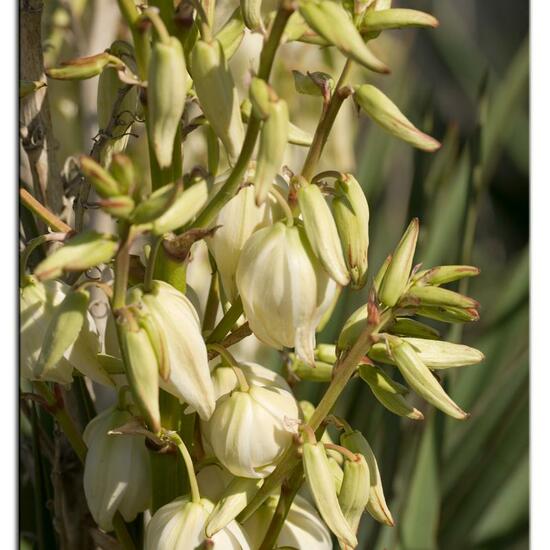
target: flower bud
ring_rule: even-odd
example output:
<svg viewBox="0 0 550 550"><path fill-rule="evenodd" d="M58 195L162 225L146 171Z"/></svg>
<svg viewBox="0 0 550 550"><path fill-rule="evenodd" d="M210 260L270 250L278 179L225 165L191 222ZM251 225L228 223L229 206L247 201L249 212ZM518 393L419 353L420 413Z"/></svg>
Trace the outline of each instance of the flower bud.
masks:
<svg viewBox="0 0 550 550"><path fill-rule="evenodd" d="M61 247L57 249L45 259L39 263L35 270L34 275L40 280L48 280L59 276L65 271L84 271L99 264L106 263L112 259L118 247L118 242L113 236L89 230L87 230L70 239Z"/></svg>
<svg viewBox="0 0 550 550"><path fill-rule="evenodd" d="M112 385L112 381L100 364L96 357L100 347L99 337L94 320L88 311L83 309L81 292L74 293L68 285L54 280L41 283L33 280L20 290L20 361L22 377L31 380L37 379L67 384L72 381L73 366L96 382L106 385ZM72 297L65 303L67 296Z"/></svg>
<svg viewBox="0 0 550 550"><path fill-rule="evenodd" d="M312 505L304 498L298 494L294 498L277 540L277 548L293 548L297 550L332 550L333 547L329 530L323 522ZM277 506L279 496L270 496L258 510L244 523L243 528L249 537L251 548L258 549L264 539Z"/></svg>
<svg viewBox="0 0 550 550"><path fill-rule="evenodd" d="M256 170L253 180L256 192L256 203L261 204L265 201L277 174L281 167L288 139L289 129L289 121L288 108L286 102L281 99L271 102L269 115L264 122L260 131L258 157L257 155Z"/></svg>
<svg viewBox="0 0 550 550"><path fill-rule="evenodd" d="M436 151L442 146L437 140L419 130L409 121L392 101L375 86L368 84L365 84L355 87L355 99L361 108L379 125L395 137L404 141L417 148L430 152Z"/></svg>
<svg viewBox="0 0 550 550"><path fill-rule="evenodd" d="M382 303L390 308L396 305L405 289L409 278L418 237L419 227L418 219L414 217L397 246L393 254L386 271L383 277L379 293L379 297Z"/></svg>
<svg viewBox="0 0 550 550"><path fill-rule="evenodd" d="M381 478L376 458L368 442L360 431L354 430L342 434L340 438L341 445L353 452L361 454L366 460L369 470L370 489L369 494L369 499L367 505L367 510L372 517L377 521L390 526L395 525L390 511L387 506L381 481Z"/></svg>
<svg viewBox="0 0 550 550"><path fill-rule="evenodd" d="M153 192L151 195L138 204L132 215L131 221L135 224L142 224L151 222L160 217L173 205L177 198L181 193L181 184L168 184Z"/></svg>
<svg viewBox="0 0 550 550"><path fill-rule="evenodd" d="M319 442L315 443L305 442L303 446L303 455L302 459L307 483L319 513L331 531L344 543L354 548L357 546L357 539L341 510L331 473L330 467L323 443Z"/></svg>
<svg viewBox="0 0 550 550"><path fill-rule="evenodd" d="M60 67L46 69L46 74L49 78L63 80L80 80L92 78L98 75L108 66L119 68L124 68L124 64L121 60L107 52L102 53L87 57L73 59L68 61L62 62Z"/></svg>
<svg viewBox="0 0 550 550"><path fill-rule="evenodd" d="M461 420L466 419L469 415L460 409L445 392L437 380L410 344L406 341L397 337L390 336L388 340L391 352L401 373L410 387L420 396L440 410L452 417Z"/></svg>
<svg viewBox="0 0 550 550"><path fill-rule="evenodd" d="M236 283L236 272L241 253L249 237L258 229L270 223L271 213L268 201L258 207L255 202L255 191L253 186L247 186L240 189L236 195L222 207L213 223L213 226L220 226L207 241L208 247L215 260L225 295L228 301L233 303L238 293Z"/></svg>
<svg viewBox="0 0 550 550"><path fill-rule="evenodd" d="M429 27L434 28L439 25L438 19L429 14L421 11L410 9L386 9L382 10L370 10L366 12L362 20L360 28L361 33L365 33L376 32L391 29L396 29L414 27Z"/></svg>
<svg viewBox="0 0 550 550"><path fill-rule="evenodd" d="M99 196L106 198L116 197L125 194L117 180L106 170L98 163L90 157L82 155L79 160L81 170Z"/></svg>
<svg viewBox="0 0 550 550"><path fill-rule="evenodd" d="M356 310L352 314L346 321L340 333L337 344L337 354L344 350L350 349L355 344L361 333L366 327L368 316L368 309L366 304L361 306Z"/></svg>
<svg viewBox="0 0 550 550"><path fill-rule="evenodd" d="M374 395L383 406L395 414L415 420L422 420L424 417L420 411L408 404L402 394L408 390L393 380L382 370L379 367L363 364L359 366L359 375L369 386Z"/></svg>
<svg viewBox="0 0 550 550"><path fill-rule="evenodd" d="M151 470L149 454L145 446L144 437L139 435L113 435L108 432L127 423L133 418L128 412L113 407L96 416L86 427L83 437L88 448L84 468L84 491L91 514L101 529L110 532L113 528L112 520L116 512L120 512L127 523L133 521L139 513L145 511L151 504Z"/></svg>
<svg viewBox="0 0 550 550"><path fill-rule="evenodd" d="M227 65L227 61L221 44L215 39L211 44L199 39L191 52L191 70L196 92L202 109L211 126L222 142L230 158L235 159L239 153L244 137L244 130L240 114L239 101L232 75Z"/></svg>
<svg viewBox="0 0 550 550"><path fill-rule="evenodd" d="M160 167L165 169L171 165L175 138L184 111L188 78L182 46L178 39L170 37L168 42L157 41L153 44L149 66L147 97L149 132L153 148Z"/></svg>
<svg viewBox="0 0 550 550"><path fill-rule="evenodd" d="M257 118L264 120L269 117L272 108L271 103L277 101L278 98L273 89L262 79L257 77L253 77L249 89L249 93L252 109Z"/></svg>
<svg viewBox="0 0 550 550"><path fill-rule="evenodd" d="M298 406L288 386L282 377L254 363L244 363L239 366L246 380L247 388L243 386L221 397L216 404L216 408L209 421L202 423L204 437L218 459L232 474L240 477L257 478L266 477L273 469L286 450L292 443L293 434L288 423L298 420L299 414Z"/></svg>
<svg viewBox="0 0 550 550"><path fill-rule="evenodd" d="M480 306L476 300L447 289L434 286L415 286L410 288L402 301L404 305L409 305L445 307L452 307L462 309L476 309Z"/></svg>
<svg viewBox="0 0 550 550"><path fill-rule="evenodd" d="M236 277L237 286L243 302L243 308L252 330L258 338L268 345L280 349L284 346L294 347L297 355L310 364L314 363L315 330L326 310L331 304L337 285L328 277L315 257L302 230L297 227L288 227L282 222L278 222L273 225L259 230L249 238L240 256Z"/></svg>
<svg viewBox="0 0 550 550"><path fill-rule="evenodd" d="M287 368L301 380L305 380L319 382L330 382L332 378L333 368L333 364L325 363L321 361L315 360L313 366L303 361L293 353L288 356L290 360Z"/></svg>
<svg viewBox="0 0 550 550"><path fill-rule="evenodd" d="M153 234L160 235L173 231L183 226L193 219L206 203L208 198L208 191L206 179L202 179L184 190L167 209L164 213L153 221Z"/></svg>
<svg viewBox="0 0 550 550"><path fill-rule="evenodd" d="M369 209L367 201L361 186L351 174L347 174L337 181L335 187L337 194L332 203L336 225L344 253L344 257L351 277L352 288L358 289L363 287L366 283L368 263L369 231Z"/></svg>
<svg viewBox="0 0 550 550"><path fill-rule="evenodd" d="M436 286L456 281L466 277L471 277L479 275L480 271L478 267L463 265L446 265L444 266L440 266L427 270L420 276L419 272L415 277L416 284L424 284Z"/></svg>
<svg viewBox="0 0 550 550"><path fill-rule="evenodd" d="M262 0L240 0L240 3L242 15L246 27L253 31L257 31L262 29L263 25L261 14Z"/></svg>
<svg viewBox="0 0 550 550"><path fill-rule="evenodd" d="M343 514L353 532L357 532L362 515L369 501L370 487L370 475L368 466L364 456L357 454L355 460L350 460L346 459L343 468L343 479L341 488L338 496L338 500Z"/></svg>
<svg viewBox="0 0 550 550"><path fill-rule="evenodd" d="M430 326L422 323L414 319L411 319L407 317L397 317L388 330L389 333L399 336L407 336L419 338L423 338L432 340L440 338L440 334L437 330Z"/></svg>
<svg viewBox="0 0 550 550"><path fill-rule="evenodd" d="M114 217L126 220L130 218L133 212L135 205L134 199L126 195L111 196L110 198L99 200L98 203L103 210Z"/></svg>
<svg viewBox="0 0 550 550"><path fill-rule="evenodd" d="M336 47L346 56L371 70L381 73L388 73L389 69L369 50L345 9L342 5L328 0L307 0L299 2L299 11L309 26L323 38Z"/></svg>
<svg viewBox="0 0 550 550"><path fill-rule="evenodd" d="M477 309L472 308L466 309L451 307L439 307L435 306L433 307L415 307L413 311L420 316L439 321L449 323L455 323L470 322L479 320L479 314Z"/></svg>
<svg viewBox="0 0 550 550"><path fill-rule="evenodd" d="M245 32L245 27L240 7L237 7L227 21L219 31L215 37L220 43L223 49L225 57L229 61L239 47L243 39Z"/></svg>
<svg viewBox="0 0 550 550"><path fill-rule="evenodd" d="M203 498L194 503L187 498L179 498L163 506L155 513L147 527L146 532L144 550L181 550L201 548L206 541L206 536L204 530L207 519L213 508L213 504L208 500ZM212 546L219 550L252 550L242 529L236 522L232 520L225 528L214 535L211 539Z"/></svg>
<svg viewBox="0 0 550 550"><path fill-rule="evenodd" d="M124 154L120 153L113 153L109 169L110 173L118 183L120 194L133 195L136 189L137 181L137 176L135 168L131 158Z"/></svg>
<svg viewBox="0 0 550 550"><path fill-rule="evenodd" d="M142 300L158 327L159 331L163 333L166 342L170 369L170 374L167 381L160 380L161 387L181 400L186 402L197 410L201 418L205 420L211 416L215 406L213 385L210 375L206 346L202 337L200 323L197 313L189 300L180 292L167 283L155 281L151 292L144 294Z"/></svg>
<svg viewBox="0 0 550 550"><path fill-rule="evenodd" d="M379 293L384 276L391 261L393 255L389 254L386 258L375 276L373 282L373 287L377 294Z"/></svg>
<svg viewBox="0 0 550 550"><path fill-rule="evenodd" d="M313 251L327 273L341 286L346 286L350 280L343 254L335 222L329 207L324 198L318 186L310 184L298 189L298 202L302 215L306 234Z"/></svg>

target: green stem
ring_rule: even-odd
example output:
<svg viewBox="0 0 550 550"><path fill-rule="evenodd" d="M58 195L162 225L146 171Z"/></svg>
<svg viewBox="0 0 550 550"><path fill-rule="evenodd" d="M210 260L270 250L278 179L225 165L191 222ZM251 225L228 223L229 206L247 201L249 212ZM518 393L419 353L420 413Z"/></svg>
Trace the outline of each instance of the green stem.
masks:
<svg viewBox="0 0 550 550"><path fill-rule="evenodd" d="M200 494L197 481L194 470L193 461L183 441L177 433L173 432L168 435L171 442L173 442L178 448L184 461L188 474L191 493L191 498L192 502L196 503L200 501Z"/></svg>
<svg viewBox="0 0 550 550"><path fill-rule="evenodd" d="M147 79L149 58L150 54L150 46L147 39L145 31L139 27L140 21L140 14L135 4L134 0L117 0L119 8L129 27L132 35L139 76L142 81L146 81Z"/></svg>
<svg viewBox="0 0 550 550"><path fill-rule="evenodd" d="M352 65L352 61L347 59L329 104L320 120L301 172L301 175L308 181L311 179L316 168L322 152L342 103L350 94L350 90L346 85Z"/></svg>
<svg viewBox="0 0 550 550"><path fill-rule="evenodd" d="M235 194L241 183L254 149L260 128L260 120L252 113L248 125L243 145L235 165L229 177L214 198L204 209L192 225L196 227L207 227L221 209ZM267 82L272 68L274 58L287 22L294 9L287 4L284 0L278 10L269 36L261 52L258 77Z"/></svg>
<svg viewBox="0 0 550 550"><path fill-rule="evenodd" d="M217 272L213 271L211 278L210 286L205 310L202 328L203 332L211 331L214 327L218 309L219 307L219 282Z"/></svg>
<svg viewBox="0 0 550 550"><path fill-rule="evenodd" d="M142 17L146 17L153 25L159 37L160 42L164 44L170 44L170 35L163 21L158 12L154 9L147 9L142 13Z"/></svg>
<svg viewBox="0 0 550 550"><path fill-rule="evenodd" d="M230 331L243 313L243 307L241 298L239 296L236 301L232 304L230 308L226 313L212 332L206 339L206 343L209 344L221 342Z"/></svg>
<svg viewBox="0 0 550 550"><path fill-rule="evenodd" d="M64 232L56 232L39 236L29 241L27 245L21 254L20 259L20 277L22 281L24 279L26 267L29 259L32 253L37 247L49 242L61 242L65 240L68 234Z"/></svg>
<svg viewBox="0 0 550 550"><path fill-rule="evenodd" d="M136 547L132 538L127 529L127 527L121 514L117 512L113 518L113 528L115 532L117 538L120 544L124 550L136 550Z"/></svg>
<svg viewBox="0 0 550 550"><path fill-rule="evenodd" d="M131 244L136 234L136 229L132 226L127 226L121 227L121 241L115 259L113 296L112 301L112 308L117 309L124 308L126 301L126 295L128 284L130 261L130 257L129 253Z"/></svg>
<svg viewBox="0 0 550 550"><path fill-rule="evenodd" d="M20 188L19 195L21 201L25 207L36 215L50 227L56 231L61 232L68 233L72 231L71 227L61 220L53 213L32 196L27 190Z"/></svg>
<svg viewBox="0 0 550 550"><path fill-rule="evenodd" d="M144 292L151 292L153 282L156 263L162 242L162 237L155 237L152 243L147 262L144 278Z"/></svg>

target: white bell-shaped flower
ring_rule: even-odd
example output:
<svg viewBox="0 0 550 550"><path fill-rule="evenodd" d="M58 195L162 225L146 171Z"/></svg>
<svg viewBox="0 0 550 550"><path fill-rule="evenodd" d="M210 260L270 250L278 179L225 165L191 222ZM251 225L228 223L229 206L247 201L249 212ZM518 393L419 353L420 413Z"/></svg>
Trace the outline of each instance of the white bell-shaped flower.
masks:
<svg viewBox="0 0 550 550"><path fill-rule="evenodd" d="M225 294L229 302L233 302L238 293L235 279L239 259L246 242L253 233L270 222L271 212L268 201L257 207L255 200L255 191L253 186L245 186L221 209L213 223L214 226L221 226L215 232L213 236L207 239L208 246L215 260Z"/></svg>
<svg viewBox="0 0 550 550"><path fill-rule="evenodd" d="M60 305L72 288L61 281L51 280L43 282L32 280L20 289L20 356L21 374L23 378L33 380L37 379L65 384L71 383L73 368L88 376L93 380L104 385L113 385L112 381L99 363L96 356L100 349L100 339L93 317L86 311L82 327L77 338L65 351L62 357L55 366L42 373L40 371L39 359L49 325L53 318L56 307Z"/></svg>
<svg viewBox="0 0 550 550"><path fill-rule="evenodd" d="M205 528L206 522L214 506L209 500L203 498L196 502L191 501L187 498L179 498L162 507L156 512L147 526L144 550L187 550L199 548L206 541ZM210 540L216 550L251 550L247 537L242 529L236 521L232 521L223 529L214 535Z"/></svg>
<svg viewBox="0 0 550 550"><path fill-rule="evenodd" d="M88 424L83 435L84 440L88 447L84 470L84 490L88 505L94 519L102 529L109 531L113 529L112 520L118 510L126 521L133 521L139 513L147 509L151 503L151 469L149 455L145 446L144 435L110 435L109 431L128 423L132 417L129 412L111 407L99 415Z"/></svg>
<svg viewBox="0 0 550 550"><path fill-rule="evenodd" d="M315 331L325 311L331 306L338 285L329 277L315 257L308 242L303 229L295 225L290 227L281 221L259 230L250 237L243 250L239 262L236 279L239 292L243 302L243 307L251 329L260 340L274 348L294 347L299 357L312 365L314 361Z"/></svg>
<svg viewBox="0 0 550 550"><path fill-rule="evenodd" d="M276 542L278 547L290 547L299 550L332 550L333 547L330 532L311 504L303 497L296 495ZM268 529L277 505L278 497L274 496L268 498L260 508L244 523L243 527L248 536L253 550L259 549Z"/></svg>
<svg viewBox="0 0 550 550"><path fill-rule="evenodd" d="M299 407L288 385L282 377L270 370L252 363L240 363L239 367L245 379L244 383L234 378L233 391L225 381L224 388L227 393L218 400L214 413L208 422L202 422L202 433L207 447L211 448L221 464L235 476L254 478L262 478L272 472L277 462L292 442L292 438L299 415ZM228 367L219 367L227 374L232 370Z"/></svg>

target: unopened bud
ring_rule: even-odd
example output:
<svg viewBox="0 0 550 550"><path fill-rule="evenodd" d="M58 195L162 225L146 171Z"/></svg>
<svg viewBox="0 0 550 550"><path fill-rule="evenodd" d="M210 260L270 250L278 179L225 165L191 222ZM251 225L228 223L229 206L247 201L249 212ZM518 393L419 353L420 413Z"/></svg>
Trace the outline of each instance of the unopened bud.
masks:
<svg viewBox="0 0 550 550"><path fill-rule="evenodd" d="M113 153L109 169L110 173L118 183L120 191L120 194L126 194L131 195L134 193L137 183L137 176L135 168L131 158L124 154L120 153Z"/></svg>
<svg viewBox="0 0 550 550"><path fill-rule="evenodd" d="M257 77L253 77L249 88L249 92L252 108L252 109L257 118L264 120L268 118L272 109L272 103L278 101L278 97L275 92L263 79Z"/></svg>
<svg viewBox="0 0 550 550"><path fill-rule="evenodd" d="M263 25L261 14L262 0L240 0L240 3L242 15L246 27L253 31L257 31L261 29Z"/></svg>
<svg viewBox="0 0 550 550"><path fill-rule="evenodd" d="M242 42L245 32L245 27L240 7L237 7L227 21L219 31L215 37L220 43L223 49L225 57L228 61L233 56Z"/></svg>
<svg viewBox="0 0 550 550"><path fill-rule="evenodd" d="M129 219L135 207L135 203L132 198L126 195L119 196L113 196L106 199L99 200L98 203L104 211L119 219Z"/></svg>
<svg viewBox="0 0 550 550"><path fill-rule="evenodd" d="M107 52L102 53L87 57L79 58L63 62L60 67L52 68L45 70L46 74L49 78L63 80L80 80L92 78L98 75L108 66L119 68L124 68L124 64L121 60Z"/></svg>
<svg viewBox="0 0 550 550"><path fill-rule="evenodd" d="M416 320L405 317L398 317L391 325L387 331L391 334L399 336L407 336L419 338L435 339L439 339L440 335L438 331L432 327Z"/></svg>
<svg viewBox="0 0 550 550"><path fill-rule="evenodd" d="M462 309L476 309L480 306L476 300L447 289L433 286L419 286L415 285L410 288L402 299L403 305L438 307L450 307Z"/></svg>
<svg viewBox="0 0 550 550"><path fill-rule="evenodd" d="M463 278L477 276L480 272L479 268L473 266L461 265L446 265L432 268L423 273L421 277L415 277L417 284L424 284L438 286L459 280Z"/></svg>
<svg viewBox="0 0 550 550"><path fill-rule="evenodd" d="M362 20L360 28L360 33L366 33L377 32L390 29L396 29L413 27L434 28L439 25L438 19L429 14L421 11L410 9L385 9L383 10L371 10L367 11Z"/></svg>
<svg viewBox="0 0 550 550"><path fill-rule="evenodd" d="M290 354L290 361L288 365L288 369L301 380L305 380L317 382L328 382L332 379L333 367L334 365L317 360L311 365L303 361L294 354Z"/></svg>
<svg viewBox="0 0 550 550"><path fill-rule="evenodd" d="M79 160L81 171L91 184L96 192L102 197L105 198L115 197L126 194L123 188L116 178L114 177L98 163L90 157L82 155Z"/></svg>
<svg viewBox="0 0 550 550"><path fill-rule="evenodd" d="M359 105L374 121L391 134L417 148L430 152L439 149L441 145L438 141L417 129L403 114L393 102L375 86L368 84L364 84L355 87L355 99Z"/></svg>
<svg viewBox="0 0 550 550"><path fill-rule="evenodd" d="M367 328L368 314L368 310L367 305L362 305L350 315L350 317L346 320L338 338L337 347L337 353L351 348L355 343L363 331Z"/></svg>
<svg viewBox="0 0 550 550"><path fill-rule="evenodd" d="M138 204L133 213L131 221L135 224L141 224L151 222L162 216L175 202L177 198L181 193L181 183L179 184L168 184L156 190L148 197Z"/></svg>
<svg viewBox="0 0 550 550"><path fill-rule="evenodd" d="M477 310L472 308L468 309L464 309L449 307L419 307L414 309L415 313L420 316L439 321L449 323L457 323L470 322L479 320L479 314Z"/></svg>

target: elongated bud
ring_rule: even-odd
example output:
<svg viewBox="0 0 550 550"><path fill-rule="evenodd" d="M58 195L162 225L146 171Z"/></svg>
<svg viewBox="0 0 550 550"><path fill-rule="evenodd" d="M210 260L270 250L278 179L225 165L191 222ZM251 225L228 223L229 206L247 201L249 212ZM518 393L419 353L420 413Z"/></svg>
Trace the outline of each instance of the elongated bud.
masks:
<svg viewBox="0 0 550 550"><path fill-rule="evenodd" d="M46 280L55 278L59 276L65 271L84 271L99 264L106 263L112 259L118 247L116 239L111 235L100 233L93 231L84 231L66 242L62 247L57 249L37 266L34 275L40 280Z"/></svg>
<svg viewBox="0 0 550 550"><path fill-rule="evenodd" d="M390 526L394 526L394 521L391 513L386 503L379 470L375 455L366 438L357 430L341 434L340 443L345 447L351 451L363 455L368 465L370 476L370 485L369 500L367 506L367 510L372 517L377 521Z"/></svg>
<svg viewBox="0 0 550 550"><path fill-rule="evenodd" d="M158 433L161 428L161 422L159 404L159 369L157 357L146 330L140 327L136 316L129 310L125 310L123 315L118 318L116 324L119 342L125 366L125 371L134 401L145 421L153 432Z"/></svg>
<svg viewBox="0 0 550 550"><path fill-rule="evenodd" d="M227 65L227 61L221 44L215 39L211 44L199 39L191 52L191 70L196 92L201 106L205 115L214 131L221 140L230 158L235 159L239 153L244 137L244 130L240 114L239 101L232 75Z"/></svg>
<svg viewBox="0 0 550 550"><path fill-rule="evenodd" d="M119 219L128 219L130 218L135 206L134 200L130 197L126 195L121 195L119 196L114 196L104 199L98 201L99 204L104 211Z"/></svg>
<svg viewBox="0 0 550 550"><path fill-rule="evenodd" d="M148 115L152 144L160 167L165 168L171 165L176 133L184 111L188 78L183 51L181 44L176 38L171 37L167 43L158 41L153 44L149 69L147 95Z"/></svg>
<svg viewBox="0 0 550 550"><path fill-rule="evenodd" d="M336 350L336 346L331 344L318 344L315 350L315 358L326 363L333 364L335 363L337 359Z"/></svg>
<svg viewBox="0 0 550 550"><path fill-rule="evenodd" d="M339 494L338 499L342 512L353 532L357 533L361 517L369 501L370 489L370 475L369 468L365 459L362 455L356 454L356 460L350 460L346 459L343 468L343 479Z"/></svg>
<svg viewBox="0 0 550 550"><path fill-rule="evenodd" d="M337 353L339 353L343 350L350 349L355 343L366 326L368 318L368 309L367 305L362 305L356 310L350 316L346 321L340 333L337 344Z"/></svg>
<svg viewBox="0 0 550 550"><path fill-rule="evenodd" d="M63 80L80 80L92 78L98 75L108 66L124 69L124 64L121 60L107 52L102 53L87 57L79 58L63 62L60 67L52 68L45 70L46 74L49 78Z"/></svg>
<svg viewBox="0 0 550 550"><path fill-rule="evenodd" d="M367 201L361 186L351 174L347 174L342 178L337 180L335 188L337 194L332 203L334 217L344 253L344 257L351 279L351 287L357 289L361 288L366 284L368 264L369 230L369 209Z"/></svg>
<svg viewBox="0 0 550 550"><path fill-rule="evenodd" d="M421 11L410 9L387 9L383 10L368 10L362 20L360 28L360 33L369 33L392 29L408 28L413 27L433 28L438 27L439 23L435 17L427 13Z"/></svg>
<svg viewBox="0 0 550 550"><path fill-rule="evenodd" d="M113 153L109 169L110 173L118 183L120 191L120 194L126 194L131 195L134 193L137 183L137 176L133 162L127 155L120 153Z"/></svg>
<svg viewBox="0 0 550 550"><path fill-rule="evenodd" d="M171 371L168 347L165 335L149 312L141 312L138 316L138 325L146 332L154 352L157 361L159 374L164 381L169 379Z"/></svg>
<svg viewBox="0 0 550 550"><path fill-rule="evenodd" d="M116 197L125 194L124 186L119 183L115 177L114 177L98 163L90 157L82 155L79 160L81 171L91 184L96 192L103 198L107 198Z"/></svg>
<svg viewBox="0 0 550 550"><path fill-rule="evenodd" d="M36 374L40 377L47 377L50 370L55 367L62 358L66 352L75 342L85 322L90 295L86 290L70 291L61 304L57 306L52 317L44 337L43 344L38 361Z"/></svg>
<svg viewBox="0 0 550 550"><path fill-rule="evenodd" d="M409 343L397 337L388 337L389 346L392 354L398 367L406 381L413 390L427 401L445 413L454 418L462 420L470 416L460 409L445 392L437 380Z"/></svg>
<svg viewBox="0 0 550 550"><path fill-rule="evenodd" d="M272 107L272 103L276 102L279 98L271 87L262 79L257 77L253 77L249 89L249 93L252 109L257 118L264 120L268 118L271 113Z"/></svg>
<svg viewBox="0 0 550 550"><path fill-rule="evenodd" d="M389 333L399 336L407 336L419 338L424 338L433 340L440 338L440 334L437 330L430 326L422 323L416 320L405 317L401 317L395 319L388 330Z"/></svg>
<svg viewBox="0 0 550 550"><path fill-rule="evenodd" d="M341 510L334 484L328 459L322 442L312 443L306 442L303 446L303 463L306 480L320 515L332 532L342 541L353 548L357 547L357 539Z"/></svg>
<svg viewBox="0 0 550 550"><path fill-rule="evenodd" d="M151 222L160 217L174 204L177 198L181 193L181 184L169 184L160 188L155 191L138 205L135 209L132 216L132 223L137 224L141 224Z"/></svg>
<svg viewBox="0 0 550 550"><path fill-rule="evenodd" d="M359 366L359 375L369 386L374 395L383 406L395 414L415 420L421 420L424 418L421 412L407 403L403 395L408 389L394 381L378 367L363 364Z"/></svg>
<svg viewBox="0 0 550 550"><path fill-rule="evenodd" d="M393 102L375 86L368 84L356 86L354 97L359 105L372 119L393 136L404 141L417 148L430 152L436 151L441 145L438 141L417 129L403 114Z"/></svg>
<svg viewBox="0 0 550 550"><path fill-rule="evenodd" d="M472 308L468 309L463 309L451 307L418 307L413 310L420 316L439 321L449 323L457 323L470 322L479 320L479 314L477 310Z"/></svg>
<svg viewBox="0 0 550 550"><path fill-rule="evenodd" d="M452 307L462 309L476 309L480 306L476 300L447 289L433 286L415 286L410 288L402 300L404 305L413 305L434 307Z"/></svg>
<svg viewBox="0 0 550 550"><path fill-rule="evenodd" d="M256 166L256 171L253 179L256 192L256 204L260 205L266 200L274 180L282 164L288 138L289 128L288 108L286 103L283 99L279 99L271 104L270 114L263 124L260 131L259 148Z"/></svg>
<svg viewBox="0 0 550 550"><path fill-rule="evenodd" d="M410 274L418 237L419 227L418 219L414 217L397 246L393 254L383 278L379 293L379 297L382 303L387 306L392 307L398 302L406 287Z"/></svg>
<svg viewBox="0 0 550 550"><path fill-rule="evenodd" d="M19 80L19 98L23 98L31 94L43 87L47 85L45 81L39 81Z"/></svg>
<svg viewBox="0 0 550 550"><path fill-rule="evenodd" d="M261 12L262 0L240 0L240 3L242 15L245 24L251 31L256 31L260 30L263 26Z"/></svg>
<svg viewBox="0 0 550 550"><path fill-rule="evenodd" d="M411 345L423 363L430 369L444 369L457 367L474 365L482 362L485 358L484 354L478 350L462 344L457 344L449 342L410 337L406 337L401 339ZM385 344L381 343L376 343L371 349L368 355L372 360L389 364L396 364L395 359L389 355Z"/></svg>
<svg viewBox="0 0 550 550"><path fill-rule="evenodd" d="M389 71L385 64L376 58L366 45L345 9L341 5L329 0L302 0L299 5L300 13L311 28L331 44L338 48L344 55L373 71L381 73L388 73Z"/></svg>
<svg viewBox="0 0 550 550"><path fill-rule="evenodd" d="M294 354L289 354L290 361L288 365L288 369L301 380L305 380L319 382L328 382L332 379L333 365L331 364L316 360L313 365L305 362Z"/></svg>
<svg viewBox="0 0 550 550"><path fill-rule="evenodd" d="M263 483L263 479L256 479L235 477L229 484L208 518L205 530L206 536L210 537L228 525L246 506L252 499Z"/></svg>
<svg viewBox="0 0 550 550"><path fill-rule="evenodd" d="M379 293L381 288L382 282L392 258L391 254L386 257L386 258L375 276L373 282L373 287L377 294Z"/></svg>
<svg viewBox="0 0 550 550"><path fill-rule="evenodd" d="M208 190L206 180L202 179L183 191L174 201L165 212L153 222L153 233L156 235L161 235L179 228L188 223L202 208L206 204L208 197Z"/></svg>
<svg viewBox="0 0 550 550"><path fill-rule="evenodd" d="M335 222L329 207L317 185L310 184L298 189L298 201L304 223L305 231L314 253L330 276L339 284L345 287L349 282L349 276L343 254Z"/></svg>
<svg viewBox="0 0 550 550"><path fill-rule="evenodd" d="M329 74L322 72L310 72L304 74L297 70L293 70L294 83L296 91L301 94L325 97L329 97L334 88L334 80Z"/></svg>
<svg viewBox="0 0 550 550"><path fill-rule="evenodd" d="M237 7L227 21L218 32L215 37L220 43L223 49L225 57L228 61L234 55L241 43L245 33L245 26L240 7Z"/></svg>
<svg viewBox="0 0 550 550"><path fill-rule="evenodd" d="M446 265L444 266L439 266L428 270L420 277L416 280L416 284L424 284L438 286L459 280L463 278L476 276L480 274L480 269L474 266L460 265Z"/></svg>

